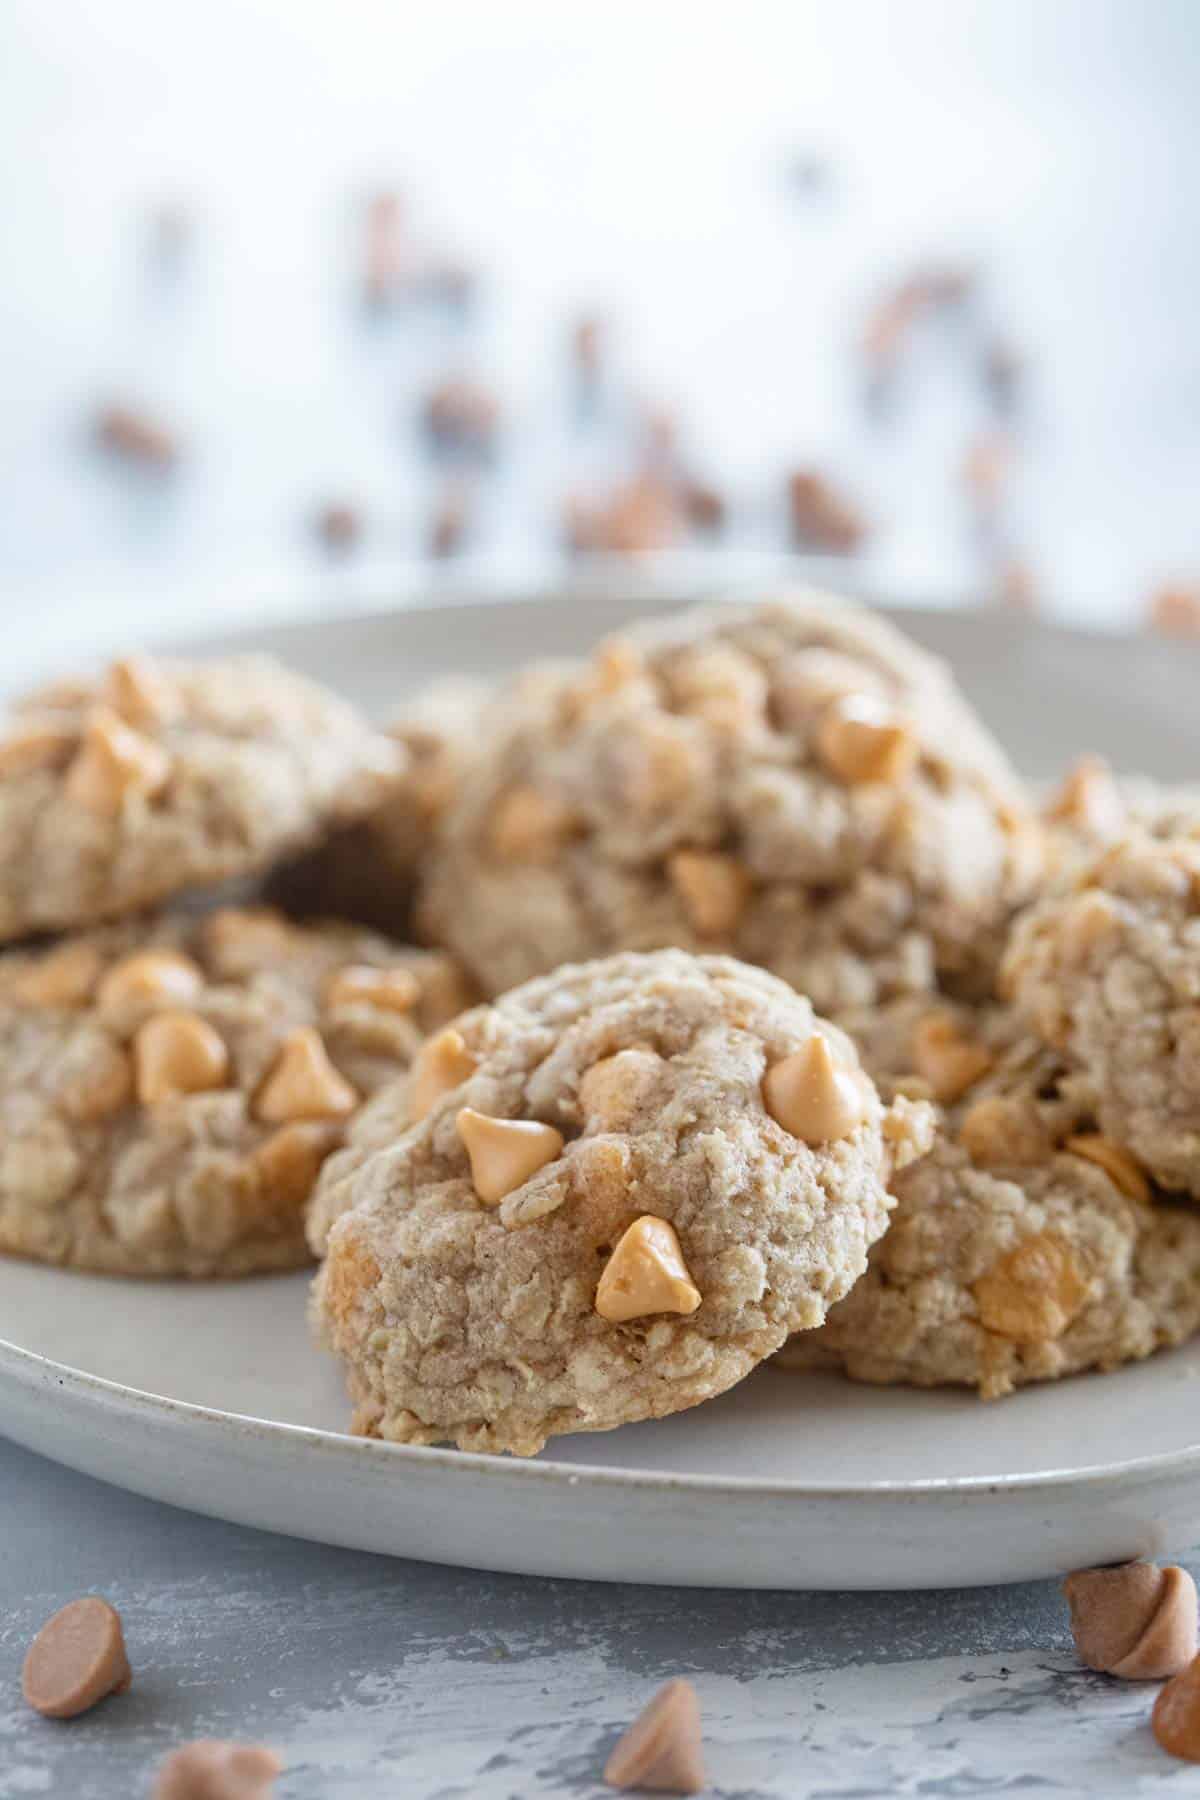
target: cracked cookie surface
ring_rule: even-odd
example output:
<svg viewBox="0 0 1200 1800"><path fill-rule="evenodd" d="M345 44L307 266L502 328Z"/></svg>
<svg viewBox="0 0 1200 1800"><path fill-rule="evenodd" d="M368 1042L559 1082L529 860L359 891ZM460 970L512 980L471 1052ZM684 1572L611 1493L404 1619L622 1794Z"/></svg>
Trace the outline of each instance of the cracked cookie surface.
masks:
<svg viewBox="0 0 1200 1800"><path fill-rule="evenodd" d="M892 1172L929 1146L932 1109L902 1100L885 1110L846 1038L781 981L730 959L666 951L567 967L465 1014L427 1046L409 1084L395 1082L364 1110L347 1147L325 1165L312 1211L313 1238L327 1250L313 1300L320 1331L345 1364L358 1431L397 1440L533 1454L552 1433L603 1429L680 1410L728 1389L796 1330L814 1327L864 1270L868 1248L886 1227ZM810 1143L779 1121L835 1134Z"/></svg>
<svg viewBox="0 0 1200 1800"><path fill-rule="evenodd" d="M0 740L0 940L123 916L193 887L250 874L377 805L403 768L404 753L338 698L264 657L243 657L209 663L127 658L94 679L57 683L17 703Z"/></svg>
<svg viewBox="0 0 1200 1800"><path fill-rule="evenodd" d="M1101 1131L1135 1156L1162 1186L1200 1198L1200 836L1156 838L1134 832L1086 865L1070 890L1034 906L1018 923L1004 962L1003 978L1032 1030L1057 1049L1090 1095Z"/></svg>
<svg viewBox="0 0 1200 1800"><path fill-rule="evenodd" d="M4 1075L0 1090L0 1252L83 1269L134 1275L230 1275L298 1266L308 1260L301 1215L322 1160L339 1142L362 1100L409 1065L423 1035L462 1005L458 973L445 955L401 948L369 933L337 925L300 929L267 909L223 909L205 916L138 919L64 939L52 949L0 956L0 1030Z"/></svg>
<svg viewBox="0 0 1200 1800"><path fill-rule="evenodd" d="M987 982L1010 909L1028 894L1041 868L1042 838L1014 774L956 690L946 670L880 619L820 596L801 602L707 608L648 622L607 643L582 668L530 677L491 707L424 879L418 919L426 936L453 949L492 993L557 965L623 948L727 952L776 972L828 1012L934 986L935 971L968 989Z"/></svg>

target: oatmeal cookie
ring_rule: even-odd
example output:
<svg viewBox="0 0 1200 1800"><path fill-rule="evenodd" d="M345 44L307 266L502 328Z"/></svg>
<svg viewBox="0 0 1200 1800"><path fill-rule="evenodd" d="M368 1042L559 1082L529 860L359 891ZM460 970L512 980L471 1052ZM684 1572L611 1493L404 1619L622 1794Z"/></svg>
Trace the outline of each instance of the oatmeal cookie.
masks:
<svg viewBox="0 0 1200 1800"><path fill-rule="evenodd" d="M734 1385L793 1331L814 1328L863 1271L869 1246L886 1228L892 1172L929 1145L932 1109L902 1099L885 1110L846 1038L781 981L730 959L667 951L568 967L466 1014L425 1046L409 1084L394 1083L365 1110L346 1149L326 1165L313 1209L313 1235L327 1250L314 1301L320 1329L346 1366L358 1431L397 1440L534 1454L553 1433L603 1429L689 1407Z"/></svg>
<svg viewBox="0 0 1200 1800"><path fill-rule="evenodd" d="M727 952L776 972L827 1012L932 988L936 973L967 991L987 985L1004 923L1041 871L1041 836L1014 774L955 689L946 670L878 618L817 596L805 602L699 609L650 622L602 646L585 666L535 680L489 713L423 880L418 918L424 935L452 949L493 993L559 964L624 948Z"/></svg>
<svg viewBox="0 0 1200 1800"><path fill-rule="evenodd" d="M1002 975L1032 1029L1057 1050L1090 1091L1101 1130L1140 1161L1162 1186L1200 1198L1200 835L1158 839L1136 831L1090 862L1069 891L1044 900L1017 923Z"/></svg>
<svg viewBox="0 0 1200 1800"><path fill-rule="evenodd" d="M1079 758L1057 786L1044 796L1040 814L1046 834L1047 887L1054 888L1076 879L1100 851L1136 831L1164 840L1200 831L1200 788L1187 784L1163 783L1148 777L1116 775L1102 756L1087 754Z"/></svg>
<svg viewBox="0 0 1200 1800"><path fill-rule="evenodd" d="M78 1268L134 1275L231 1275L300 1265L307 1260L302 1212L318 1170L367 1096L408 1066L424 1034L458 1010L463 993L448 957L399 948L380 937L334 924L301 930L269 910L221 909L202 918L162 917L130 921L64 939L55 948L0 956L0 1031L4 1075L0 1090L0 1251Z"/></svg>
<svg viewBox="0 0 1200 1800"><path fill-rule="evenodd" d="M402 749L368 727L343 701L265 658L245 657L207 664L131 658L114 664L101 678L58 683L20 702L0 743L0 940L122 916L190 888L260 871L275 859L378 805L404 765Z"/></svg>
<svg viewBox="0 0 1200 1800"><path fill-rule="evenodd" d="M961 1143L944 1137L924 1160L896 1178L897 1208L887 1236L872 1249L867 1273L817 1332L791 1340L776 1364L792 1368L838 1367L857 1381L924 1386L965 1385L995 1399L1022 1385L1093 1369L1107 1370L1186 1340L1200 1328L1200 1218L1190 1208L1152 1203L1091 1155L1063 1148L1037 1163L1000 1162L978 1166Z"/></svg>

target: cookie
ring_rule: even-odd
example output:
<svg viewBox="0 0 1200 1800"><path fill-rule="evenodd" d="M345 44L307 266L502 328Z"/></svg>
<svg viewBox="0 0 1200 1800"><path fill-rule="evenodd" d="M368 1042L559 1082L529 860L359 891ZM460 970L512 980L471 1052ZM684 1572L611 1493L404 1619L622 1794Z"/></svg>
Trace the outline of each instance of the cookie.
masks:
<svg viewBox="0 0 1200 1800"><path fill-rule="evenodd" d="M0 1251L76 1268L134 1275L236 1275L300 1265L307 1260L302 1213L322 1159L336 1146L365 1098L408 1066L426 1032L459 1009L463 993L448 957L399 948L381 938L337 924L302 930L272 911L221 909L202 918L159 916L68 937L51 949L0 956Z"/></svg>
<svg viewBox="0 0 1200 1800"><path fill-rule="evenodd" d="M131 914L186 889L253 873L337 825L375 808L403 767L403 751L364 723L350 706L266 658L244 657L209 664L135 659L118 662L98 679L60 683L20 702L0 743L0 940Z"/></svg>
<svg viewBox="0 0 1200 1800"><path fill-rule="evenodd" d="M733 1386L795 1330L814 1328L863 1271L869 1246L886 1228L892 1172L929 1145L932 1110L903 1100L885 1110L845 1038L781 981L729 959L667 951L570 966L466 1014L425 1046L409 1084L394 1083L365 1110L346 1149L326 1165L313 1206L313 1236L327 1251L314 1296L319 1329L346 1367L357 1431L393 1440L532 1454L554 1433L604 1429L690 1407Z"/></svg>
<svg viewBox="0 0 1200 1800"><path fill-rule="evenodd" d="M394 933L404 931L420 862L428 855L440 820L454 796L472 751L490 690L484 681L455 677L436 682L407 708L387 730L402 752L405 766L378 806L366 816L332 832L315 847L273 869L266 888L267 897L300 916L336 916L357 920Z"/></svg>
<svg viewBox="0 0 1200 1800"><path fill-rule="evenodd" d="M1092 1369L1107 1370L1186 1340L1200 1328L1200 1216L1189 1208L1152 1203L1120 1187L1105 1165L1080 1151L1060 1150L1033 1164L1007 1162L978 1166L961 1143L944 1137L924 1160L896 1177L897 1206L887 1236L872 1249L867 1273L816 1332L793 1339L775 1362L790 1369L837 1368L863 1383L975 1387L984 1399L1002 1397L1020 1386ZM994 1148L1007 1156L1013 1147L1001 1137Z"/></svg>
<svg viewBox="0 0 1200 1800"><path fill-rule="evenodd" d="M1102 757L1089 753L1078 759L1059 784L1042 800L1041 815L1047 838L1048 886L1073 881L1101 849L1111 846L1134 831L1164 840L1200 830L1200 790L1195 785L1164 783L1143 776L1117 776Z"/></svg>
<svg viewBox="0 0 1200 1800"><path fill-rule="evenodd" d="M476 750L445 817L422 884L418 918L422 933L451 949L492 993L563 963L626 948L727 952L780 974L826 1012L932 989L938 975L967 991L987 985L1010 909L1029 893L1041 867L1041 836L1014 774L956 691L945 669L880 620L847 605L817 597L804 602L700 609L652 621L602 646L584 667L535 678L487 711Z"/></svg>
<svg viewBox="0 0 1200 1800"><path fill-rule="evenodd" d="M1058 1050L1090 1092L1100 1129L1141 1163L1164 1188L1200 1195L1200 835L1158 839L1136 831L1090 862L1069 891L1048 898L1017 922L1002 974L1018 1008L1041 1039Z"/></svg>

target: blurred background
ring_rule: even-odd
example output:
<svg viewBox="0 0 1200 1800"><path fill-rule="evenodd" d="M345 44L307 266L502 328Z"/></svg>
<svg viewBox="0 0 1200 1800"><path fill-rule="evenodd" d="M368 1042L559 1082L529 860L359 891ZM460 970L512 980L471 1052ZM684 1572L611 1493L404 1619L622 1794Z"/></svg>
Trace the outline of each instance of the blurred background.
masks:
<svg viewBox="0 0 1200 1800"><path fill-rule="evenodd" d="M880 599L1040 610L1058 618L1196 632L1200 605L1200 15L1194 0L794 0L387 4L382 0L207 0L207 4L9 0L0 12L0 177L4 190L4 402L0 412L0 572L20 654L58 656L81 641L420 595L608 579L628 567L661 586L739 584L795 568Z"/></svg>

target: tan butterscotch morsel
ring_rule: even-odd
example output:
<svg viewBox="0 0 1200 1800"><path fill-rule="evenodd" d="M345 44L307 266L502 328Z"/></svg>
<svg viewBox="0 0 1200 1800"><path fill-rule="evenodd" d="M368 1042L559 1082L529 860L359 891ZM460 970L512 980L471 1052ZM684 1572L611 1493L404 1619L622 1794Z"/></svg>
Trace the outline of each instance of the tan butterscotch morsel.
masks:
<svg viewBox="0 0 1200 1800"><path fill-rule="evenodd" d="M319 1033L311 1027L302 1027L285 1038L275 1063L256 1097L255 1110L259 1119L274 1123L343 1117L353 1112L359 1103L359 1095L332 1063Z"/></svg>
<svg viewBox="0 0 1200 1800"><path fill-rule="evenodd" d="M1187 1571L1177 1566L1160 1567L1152 1563L1132 1562L1120 1565L1077 1571L1068 1576L1062 1586L1070 1608L1072 1634L1079 1657L1088 1667L1128 1680L1159 1680L1179 1674L1196 1656L1198 1647L1198 1608L1195 1582Z"/></svg>
<svg viewBox="0 0 1200 1800"><path fill-rule="evenodd" d="M681 899L693 929L702 937L719 937L735 931L750 896L751 882L746 871L734 857L719 852L682 849L672 855L667 863L668 874Z"/></svg>
<svg viewBox="0 0 1200 1800"><path fill-rule="evenodd" d="M221 1088L229 1073L229 1055L221 1035L201 1017L188 1011L172 1010L155 1015L139 1028L133 1042L137 1097L143 1105L153 1105L180 1095Z"/></svg>
<svg viewBox="0 0 1200 1800"><path fill-rule="evenodd" d="M913 1053L918 1073L928 1082L934 1098L945 1105L956 1101L992 1068L993 1056L983 1045L964 1036L951 1014L934 1012L918 1022L913 1035Z"/></svg>
<svg viewBox="0 0 1200 1800"><path fill-rule="evenodd" d="M1200 1655L1166 1684L1156 1699L1152 1714L1152 1731L1160 1746L1176 1757L1193 1762L1200 1762Z"/></svg>
<svg viewBox="0 0 1200 1800"><path fill-rule="evenodd" d="M124 1692L131 1684L131 1672L126 1651L120 1617L108 1602L97 1596L89 1596L68 1603L44 1624L27 1653L22 1671L22 1688L26 1703L45 1716L64 1719L82 1714L109 1695Z"/></svg>
<svg viewBox="0 0 1200 1800"><path fill-rule="evenodd" d="M1066 1139L1063 1148L1096 1164L1105 1170L1118 1188L1130 1198L1145 1204L1151 1204L1151 1189L1145 1173L1130 1152L1099 1133L1084 1133L1070 1136Z"/></svg>
<svg viewBox="0 0 1200 1800"><path fill-rule="evenodd" d="M102 957L93 945L83 942L67 942L30 964L14 984L14 997L21 1006L74 1008L83 1006L92 994L104 966Z"/></svg>
<svg viewBox="0 0 1200 1800"><path fill-rule="evenodd" d="M426 1042L414 1064L409 1090L409 1117L414 1122L425 1117L441 1097L457 1088L473 1074L477 1066L476 1058L468 1052L461 1034L452 1027L447 1027Z"/></svg>
<svg viewBox="0 0 1200 1800"><path fill-rule="evenodd" d="M1025 1239L973 1284L982 1325L999 1335L1022 1343L1051 1341L1062 1334L1088 1299L1090 1286L1077 1267L1067 1244L1053 1233L1043 1232Z"/></svg>
<svg viewBox="0 0 1200 1800"><path fill-rule="evenodd" d="M553 855L570 832L572 821L570 810L554 797L529 784L511 789L500 801L491 825L491 846L499 856L540 860Z"/></svg>
<svg viewBox="0 0 1200 1800"><path fill-rule="evenodd" d="M695 1795L703 1791L706 1781L702 1750L701 1718L698 1697L691 1682L679 1677L664 1685L614 1747L604 1768L604 1781L616 1789Z"/></svg>
<svg viewBox="0 0 1200 1800"><path fill-rule="evenodd" d="M652 1215L644 1215L629 1226L616 1245L599 1281L594 1307L601 1317L615 1323L662 1313L691 1314L700 1306L703 1297L690 1278L677 1234L669 1222Z"/></svg>
<svg viewBox="0 0 1200 1800"><path fill-rule="evenodd" d="M335 973L325 990L325 1003L330 1009L345 1006L367 1006L400 1013L410 1013L417 1005L421 996L420 982L410 971L402 968L382 969L366 965L349 965Z"/></svg>
<svg viewBox="0 0 1200 1800"><path fill-rule="evenodd" d="M763 1098L767 1111L784 1129L808 1144L821 1144L848 1136L864 1119L867 1111L866 1086L860 1070L840 1065L823 1034L814 1034L802 1049L773 1065L763 1078Z"/></svg>
<svg viewBox="0 0 1200 1800"><path fill-rule="evenodd" d="M190 958L174 951L146 951L121 959L107 972L97 991L97 1004L101 1017L123 1028L144 1013L165 1006L183 1007L194 999L202 987L204 978L199 966Z"/></svg>
<svg viewBox="0 0 1200 1800"><path fill-rule="evenodd" d="M179 709L179 697L167 676L149 658L134 656L119 660L112 665L107 675L107 689L113 709L129 724L142 730L153 731L175 717Z"/></svg>
<svg viewBox="0 0 1200 1800"><path fill-rule="evenodd" d="M274 1791L275 1778L283 1771L283 1763L275 1752L264 1746L210 1739L194 1741L171 1753L160 1766L151 1800L269 1800Z"/></svg>
<svg viewBox="0 0 1200 1800"><path fill-rule="evenodd" d="M1127 809L1118 785L1105 761L1096 755L1085 755L1070 769L1059 789L1044 806L1044 815L1049 821L1074 827L1094 838L1105 840L1117 836L1126 823Z"/></svg>
<svg viewBox="0 0 1200 1800"><path fill-rule="evenodd" d="M299 1121L283 1126L254 1151L251 1161L270 1207L285 1213L295 1211L307 1200L325 1159L342 1141L342 1127L328 1121Z"/></svg>
<svg viewBox="0 0 1200 1800"><path fill-rule="evenodd" d="M847 696L831 704L816 734L816 749L826 767L839 779L850 784L879 782L899 784L913 771L919 756L919 746L911 729L885 706L868 696Z"/></svg>
<svg viewBox="0 0 1200 1800"><path fill-rule="evenodd" d="M1034 1108L1018 1096L988 1095L972 1103L959 1121L958 1138L976 1166L1004 1165L1035 1166L1048 1162L1053 1150L1052 1138Z"/></svg>
<svg viewBox="0 0 1200 1800"><path fill-rule="evenodd" d="M560 1154L564 1143L563 1133L550 1126L534 1121L493 1118L467 1107L459 1111L456 1122L458 1133L467 1151L474 1187L479 1198L486 1206L494 1206Z"/></svg>
<svg viewBox="0 0 1200 1800"><path fill-rule="evenodd" d="M1063 923L1063 947L1071 961L1085 963L1103 940L1112 932L1118 921L1118 912L1115 903L1108 896L1097 890L1088 890L1075 902Z"/></svg>
<svg viewBox="0 0 1200 1800"><path fill-rule="evenodd" d="M115 713L100 707L90 717L79 749L66 774L64 788L65 797L101 817L119 814L128 799L137 796L152 798L165 787L170 775L170 757L158 744L126 725Z"/></svg>
<svg viewBox="0 0 1200 1800"><path fill-rule="evenodd" d="M60 769L66 765L78 741L77 733L49 720L42 722L33 716L0 741L0 779L35 771Z"/></svg>

